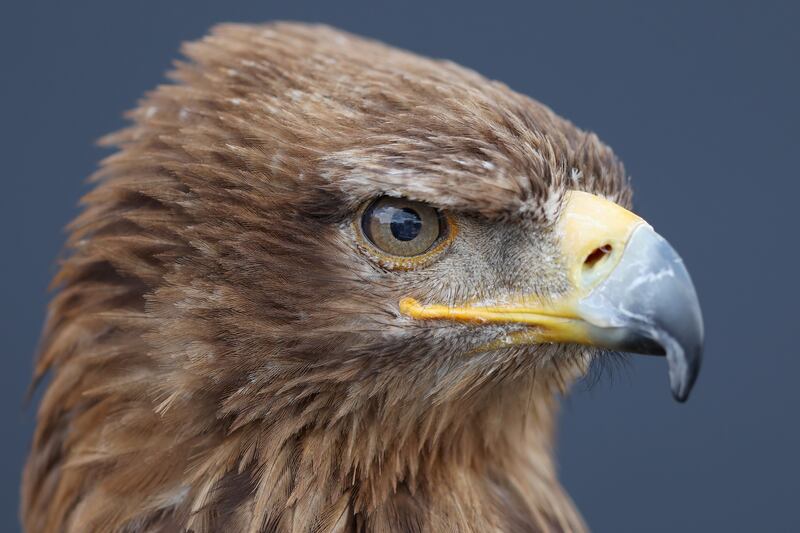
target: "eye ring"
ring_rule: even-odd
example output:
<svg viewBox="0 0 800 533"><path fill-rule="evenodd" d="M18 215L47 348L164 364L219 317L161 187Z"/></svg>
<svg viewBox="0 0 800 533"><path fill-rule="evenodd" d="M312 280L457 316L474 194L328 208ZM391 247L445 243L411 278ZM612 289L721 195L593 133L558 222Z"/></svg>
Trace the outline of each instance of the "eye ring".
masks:
<svg viewBox="0 0 800 533"><path fill-rule="evenodd" d="M382 196L364 204L353 221L354 230L359 248L382 267L391 270L411 270L428 265L451 244L456 234L456 227L452 219L448 214L425 203L389 196Z"/></svg>

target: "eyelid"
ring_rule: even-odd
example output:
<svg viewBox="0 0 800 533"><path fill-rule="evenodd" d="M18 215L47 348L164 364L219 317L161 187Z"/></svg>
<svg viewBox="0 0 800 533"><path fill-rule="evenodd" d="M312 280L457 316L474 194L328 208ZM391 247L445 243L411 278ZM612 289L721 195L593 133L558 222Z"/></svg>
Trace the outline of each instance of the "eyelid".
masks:
<svg viewBox="0 0 800 533"><path fill-rule="evenodd" d="M391 270L408 271L427 266L432 263L435 259L451 245L458 233L458 228L452 216L446 211L434 208L439 215L440 225L440 234L432 246L424 253L414 256L408 257L393 255L379 249L369 241L362 228L362 219L367 210L381 198L377 198L364 203L357 212L352 224L355 237L359 250L384 269ZM430 205L420 202L415 202L408 200L409 202Z"/></svg>

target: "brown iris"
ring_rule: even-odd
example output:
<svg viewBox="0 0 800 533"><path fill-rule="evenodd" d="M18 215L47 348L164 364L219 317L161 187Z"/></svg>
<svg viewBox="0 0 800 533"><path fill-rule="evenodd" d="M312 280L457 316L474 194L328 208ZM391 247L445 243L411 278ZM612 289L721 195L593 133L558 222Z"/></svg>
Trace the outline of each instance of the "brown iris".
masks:
<svg viewBox="0 0 800 533"><path fill-rule="evenodd" d="M399 198L381 197L368 206L362 215L361 228L368 241L382 253L403 258L415 257L428 252L442 236L444 223L441 214L434 208L423 203Z"/></svg>

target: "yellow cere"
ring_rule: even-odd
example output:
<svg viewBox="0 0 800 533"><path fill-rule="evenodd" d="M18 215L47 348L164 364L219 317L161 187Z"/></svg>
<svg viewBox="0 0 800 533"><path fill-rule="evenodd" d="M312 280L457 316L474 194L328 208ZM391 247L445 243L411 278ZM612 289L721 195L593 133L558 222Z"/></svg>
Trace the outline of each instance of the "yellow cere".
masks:
<svg viewBox="0 0 800 533"><path fill-rule="evenodd" d="M576 288L591 288L601 279L605 278L608 273L619 261L626 244L635 228L646 223L642 218L615 203L595 195L580 191L570 191L565 202L565 206L557 226L558 235L561 241L563 260L569 271L569 279ZM603 261L603 265L587 265L586 260L591 257L594 251L603 249L605 246L610 249Z"/></svg>

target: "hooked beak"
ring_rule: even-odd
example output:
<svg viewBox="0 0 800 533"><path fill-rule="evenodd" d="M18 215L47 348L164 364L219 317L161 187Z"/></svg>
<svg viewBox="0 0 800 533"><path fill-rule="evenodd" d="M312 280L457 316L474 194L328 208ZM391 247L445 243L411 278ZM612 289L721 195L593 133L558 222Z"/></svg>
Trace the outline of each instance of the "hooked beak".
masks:
<svg viewBox="0 0 800 533"><path fill-rule="evenodd" d="M403 298L400 302L401 312L415 319L444 320L482 324L522 324L530 327L488 347L493 348L510 345L551 342L584 344L614 350L645 354L666 355L672 393L676 400L685 402L699 371L703 347L703 321L697 296L689 274L675 250L642 219L614 203L584 192L570 191L556 229L561 242L562 256L571 288L553 300L524 295L503 305L467 305L455 307L434 304L425 306L412 298Z"/></svg>

